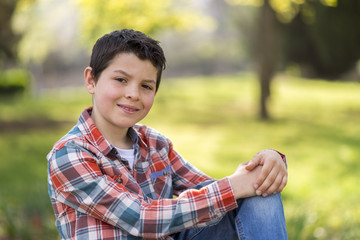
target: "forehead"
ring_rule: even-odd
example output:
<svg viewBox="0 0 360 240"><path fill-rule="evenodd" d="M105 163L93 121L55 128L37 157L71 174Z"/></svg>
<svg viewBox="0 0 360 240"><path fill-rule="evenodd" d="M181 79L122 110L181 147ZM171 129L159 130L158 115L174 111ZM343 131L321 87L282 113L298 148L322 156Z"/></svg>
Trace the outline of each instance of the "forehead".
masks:
<svg viewBox="0 0 360 240"><path fill-rule="evenodd" d="M115 55L113 59L110 62L107 68L109 70L116 71L120 70L129 74L135 75L139 74L143 74L153 76L156 80L157 72L158 72L156 67L152 64L150 60L145 60L141 59L134 54L132 53L120 53L116 55Z"/></svg>

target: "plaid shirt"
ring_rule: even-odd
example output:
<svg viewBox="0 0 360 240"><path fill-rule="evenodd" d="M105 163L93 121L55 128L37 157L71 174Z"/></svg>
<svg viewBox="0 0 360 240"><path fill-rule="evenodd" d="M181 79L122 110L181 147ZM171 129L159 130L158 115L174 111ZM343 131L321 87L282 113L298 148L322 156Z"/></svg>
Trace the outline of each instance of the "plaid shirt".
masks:
<svg viewBox="0 0 360 240"><path fill-rule="evenodd" d="M56 225L62 239L159 239L172 239L169 235L187 228L202 227L218 222L225 213L238 207L227 177L216 181L203 173L186 161L174 150L171 142L157 131L143 125L136 125L129 129L129 134L134 143L135 163L133 172L129 166L126 160L121 157L115 149L101 134L90 117L91 107L84 110L76 126L72 128L68 134L58 141L48 155L48 175L49 193L56 218ZM173 199L174 194L179 197Z"/></svg>

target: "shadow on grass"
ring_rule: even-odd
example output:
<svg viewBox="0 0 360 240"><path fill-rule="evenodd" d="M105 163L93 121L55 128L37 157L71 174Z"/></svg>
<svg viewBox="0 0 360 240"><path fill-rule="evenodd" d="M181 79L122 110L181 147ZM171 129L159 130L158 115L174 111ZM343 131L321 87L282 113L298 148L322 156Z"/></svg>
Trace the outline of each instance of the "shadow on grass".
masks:
<svg viewBox="0 0 360 240"><path fill-rule="evenodd" d="M22 121L16 120L18 121L0 121L0 132L15 132L27 130L46 129L59 128L63 126L67 125L71 123L70 121L56 121L43 118L30 118L32 119L27 119Z"/></svg>

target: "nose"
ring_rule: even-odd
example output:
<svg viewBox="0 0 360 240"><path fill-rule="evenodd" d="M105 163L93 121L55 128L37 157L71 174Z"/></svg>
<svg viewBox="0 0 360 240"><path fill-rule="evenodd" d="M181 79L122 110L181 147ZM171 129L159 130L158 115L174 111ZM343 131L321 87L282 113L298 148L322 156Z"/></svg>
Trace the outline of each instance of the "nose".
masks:
<svg viewBox="0 0 360 240"><path fill-rule="evenodd" d="M139 99L140 94L139 90L137 86L129 85L126 88L125 92L125 96L126 98L134 101Z"/></svg>

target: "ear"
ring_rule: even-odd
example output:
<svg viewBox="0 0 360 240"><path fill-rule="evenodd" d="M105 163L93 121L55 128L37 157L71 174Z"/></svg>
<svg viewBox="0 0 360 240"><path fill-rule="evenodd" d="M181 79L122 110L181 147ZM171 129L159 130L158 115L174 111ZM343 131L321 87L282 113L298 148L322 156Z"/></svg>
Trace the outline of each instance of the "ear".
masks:
<svg viewBox="0 0 360 240"><path fill-rule="evenodd" d="M84 74L85 86L87 90L90 94L94 94L95 93L94 88L95 90L95 81L92 75L92 69L91 67L87 67L84 71Z"/></svg>

